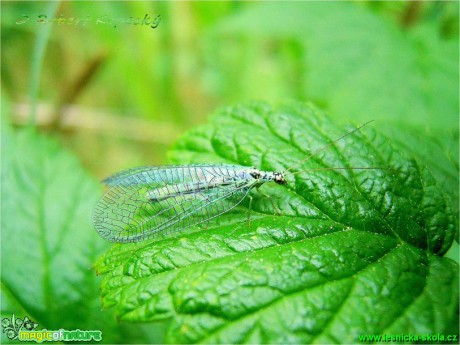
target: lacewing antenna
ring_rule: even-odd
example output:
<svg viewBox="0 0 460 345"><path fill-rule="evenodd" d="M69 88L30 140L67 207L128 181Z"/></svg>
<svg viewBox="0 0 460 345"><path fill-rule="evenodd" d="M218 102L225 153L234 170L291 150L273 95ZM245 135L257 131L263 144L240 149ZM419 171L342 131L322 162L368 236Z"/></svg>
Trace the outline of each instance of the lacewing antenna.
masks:
<svg viewBox="0 0 460 345"><path fill-rule="evenodd" d="M312 171L316 171L335 170L385 170L385 168L377 167L332 167L328 168L321 168L307 169L302 171L298 171L290 173L288 174L290 175L294 175L305 172Z"/></svg>
<svg viewBox="0 0 460 345"><path fill-rule="evenodd" d="M292 169L300 165L319 153L327 149L335 144L339 141L348 136L358 131L365 126L374 121L375 120L371 120L367 122L348 132L343 135L337 139L336 139L327 145L317 150L311 154L294 165L285 170L285 173L287 173ZM340 168L338 169L342 169L344 168ZM352 168L348 168L346 169L350 169Z"/></svg>

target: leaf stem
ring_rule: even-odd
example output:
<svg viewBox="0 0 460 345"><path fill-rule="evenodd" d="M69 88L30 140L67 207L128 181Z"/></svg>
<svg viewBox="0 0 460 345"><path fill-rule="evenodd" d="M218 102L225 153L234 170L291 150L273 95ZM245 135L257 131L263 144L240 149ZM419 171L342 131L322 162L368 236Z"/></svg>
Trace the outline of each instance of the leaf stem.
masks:
<svg viewBox="0 0 460 345"><path fill-rule="evenodd" d="M29 90L29 94L31 106L29 121L29 126L34 126L36 123L36 118L37 98L42 66L47 43L51 32L52 25L50 24L44 23L38 30L37 40L36 40L32 55L31 64L31 74ZM60 3L59 1L54 1L47 4L45 11L47 18L54 17L55 14Z"/></svg>

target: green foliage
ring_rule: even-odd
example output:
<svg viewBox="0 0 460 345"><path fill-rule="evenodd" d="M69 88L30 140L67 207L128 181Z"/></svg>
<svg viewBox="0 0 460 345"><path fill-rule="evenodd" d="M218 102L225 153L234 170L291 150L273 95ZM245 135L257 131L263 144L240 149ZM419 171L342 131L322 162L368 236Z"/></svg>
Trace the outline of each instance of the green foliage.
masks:
<svg viewBox="0 0 460 345"><path fill-rule="evenodd" d="M420 129L449 128L458 134L458 2L417 2L419 7L409 26L402 24L404 16L409 12L413 2L259 2L198 2L62 2L56 13L56 17L95 18L103 17L124 18L161 14L162 20L157 29L128 25L114 28L110 25L53 25L41 75L40 103L64 104L71 101L82 109L83 115L75 122L79 132L74 136L61 135L60 139L78 153L88 167L101 178L122 168L139 165L164 163L166 150L178 134L198 123L205 123L206 117L216 106L257 99L273 102L292 98L314 102L343 124L348 121L365 122L370 118L392 123L419 124ZM40 26L32 21L40 13L46 12L44 2L2 2L2 85L16 102L22 102L29 88L31 59L39 53L31 51ZM25 13L30 15L30 22L18 26L14 21ZM162 134L145 132L147 119ZM105 122L97 110L111 114L112 122ZM92 120L97 117L100 122L97 133L86 130L95 126ZM108 158L103 162L98 158L103 155Z"/></svg>
<svg viewBox="0 0 460 345"><path fill-rule="evenodd" d="M56 141L51 140L29 128L15 133L7 126L3 126L2 139L2 204L1 213L2 317L27 316L39 323L39 329L58 330L62 328L72 329L102 330L104 342L110 343L129 340L136 342L152 342L156 333L144 334L136 327L119 326L112 314L101 312L99 297L99 281L91 267L96 258L107 246L95 232L90 220L92 209L98 197L100 189L97 182L85 172L74 157L61 149Z"/></svg>
<svg viewBox="0 0 460 345"><path fill-rule="evenodd" d="M99 272L106 274L102 284L103 304L107 307L115 306L119 319L134 321L154 321L173 318L166 340L176 343L265 343L356 342L359 334L440 333L458 333L458 267L456 263L440 256L450 247L455 234L456 214L437 181L426 167L404 153L369 126L315 155L295 170L302 173L288 176L288 187L268 184L255 191L250 228L247 222L247 211L244 207L211 221L206 229L157 241L115 246L100 259L96 266ZM173 162L223 162L250 165L269 171L283 171L341 136L346 130L336 126L314 107L298 103L289 103L273 108L263 102L223 109L215 115L210 124L194 129L179 140L170 155ZM373 170L317 170L331 167L379 167Z"/></svg>
<svg viewBox="0 0 460 345"><path fill-rule="evenodd" d="M321 105L334 117L367 121L370 115L374 119L384 119L389 122L429 125L435 127L458 126L458 34L451 37L441 32L441 23L434 13L434 4L424 4L430 11L411 28L401 28L399 24L370 12L361 6L347 2L336 2L330 5L319 2L267 2L249 8L222 21L210 36L209 65L223 82L217 90L238 100L258 98L282 99L289 97L312 100ZM459 4L445 3L446 10Z"/></svg>

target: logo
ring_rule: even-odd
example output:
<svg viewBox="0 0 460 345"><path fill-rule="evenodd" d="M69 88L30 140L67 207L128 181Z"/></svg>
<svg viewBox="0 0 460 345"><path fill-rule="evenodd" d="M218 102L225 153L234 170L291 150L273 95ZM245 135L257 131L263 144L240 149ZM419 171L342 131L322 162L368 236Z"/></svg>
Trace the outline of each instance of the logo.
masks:
<svg viewBox="0 0 460 345"><path fill-rule="evenodd" d="M38 327L38 323L36 323L31 320L26 316L25 316L24 320L20 318L16 318L14 314L13 314L11 319L7 318L2 318L2 327L3 333L6 333L7 337L12 340L18 339L19 332L24 328L26 331L31 331Z"/></svg>
<svg viewBox="0 0 460 345"><path fill-rule="evenodd" d="M18 340L20 341L41 343L44 341L57 341L61 342L74 341L82 342L83 341L102 341L102 331L98 330L82 330L78 329L74 330L67 330L63 329L55 330L49 330L45 329L39 330L37 328L39 324L33 321L26 316L22 319L17 317L13 314L11 318L2 318L2 330L10 340Z"/></svg>

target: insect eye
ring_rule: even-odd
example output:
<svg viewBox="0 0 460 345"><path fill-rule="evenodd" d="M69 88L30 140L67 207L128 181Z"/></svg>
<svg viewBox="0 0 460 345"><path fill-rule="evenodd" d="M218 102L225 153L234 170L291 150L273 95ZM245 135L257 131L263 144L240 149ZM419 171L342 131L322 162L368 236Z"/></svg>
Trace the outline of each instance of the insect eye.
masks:
<svg viewBox="0 0 460 345"><path fill-rule="evenodd" d="M280 184L286 184L287 182L284 177L283 174L279 173L275 173L275 182L279 183Z"/></svg>

